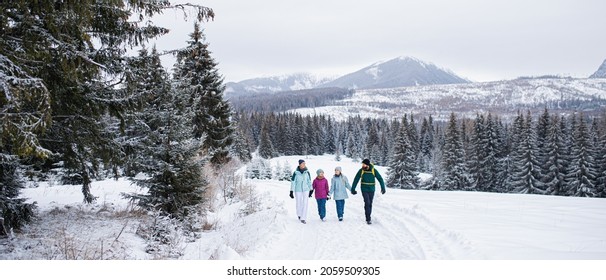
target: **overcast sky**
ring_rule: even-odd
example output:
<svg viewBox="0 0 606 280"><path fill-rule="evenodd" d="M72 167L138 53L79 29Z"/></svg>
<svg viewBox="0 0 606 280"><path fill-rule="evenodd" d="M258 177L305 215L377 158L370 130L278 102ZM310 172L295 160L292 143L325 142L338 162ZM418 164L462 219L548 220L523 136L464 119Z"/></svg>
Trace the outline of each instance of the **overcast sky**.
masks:
<svg viewBox="0 0 606 280"><path fill-rule="evenodd" d="M510 79L522 76L553 74L587 77L595 71L606 57L606 0L442 0L374 0L370 1L340 0L189 0L184 2L202 4L213 9L216 15L215 20L203 24L210 48L226 81L237 81L255 77L305 72L328 76L344 75L376 62L402 56L413 56L451 70L463 77L476 81ZM172 32L156 42L158 49L170 49L184 46L188 35L193 29L193 21L183 21L182 13L169 12L154 19L155 23L170 28ZM175 60L165 60L168 68Z"/></svg>

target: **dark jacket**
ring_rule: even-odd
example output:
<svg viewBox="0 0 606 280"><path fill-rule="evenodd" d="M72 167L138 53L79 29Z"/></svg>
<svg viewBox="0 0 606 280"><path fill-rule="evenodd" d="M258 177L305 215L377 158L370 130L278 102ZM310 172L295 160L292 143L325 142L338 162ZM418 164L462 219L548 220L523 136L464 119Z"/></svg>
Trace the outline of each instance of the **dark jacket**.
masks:
<svg viewBox="0 0 606 280"><path fill-rule="evenodd" d="M383 191L385 190L385 186L384 181L382 177L378 171L374 167L371 163L369 170L365 171L361 168L357 173L354 179L351 190L352 192L355 191L357 184L361 178L361 192L375 192L376 179L378 180ZM372 174L374 170L374 175Z"/></svg>

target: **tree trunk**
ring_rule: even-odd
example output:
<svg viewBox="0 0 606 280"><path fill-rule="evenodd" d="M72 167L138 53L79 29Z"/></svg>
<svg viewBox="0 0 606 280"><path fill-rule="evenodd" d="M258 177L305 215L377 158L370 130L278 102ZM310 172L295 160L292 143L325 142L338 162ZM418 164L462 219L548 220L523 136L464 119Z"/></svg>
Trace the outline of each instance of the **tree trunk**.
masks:
<svg viewBox="0 0 606 280"><path fill-rule="evenodd" d="M4 218L0 217L0 237L4 237L8 236L8 232L5 227L4 222Z"/></svg>

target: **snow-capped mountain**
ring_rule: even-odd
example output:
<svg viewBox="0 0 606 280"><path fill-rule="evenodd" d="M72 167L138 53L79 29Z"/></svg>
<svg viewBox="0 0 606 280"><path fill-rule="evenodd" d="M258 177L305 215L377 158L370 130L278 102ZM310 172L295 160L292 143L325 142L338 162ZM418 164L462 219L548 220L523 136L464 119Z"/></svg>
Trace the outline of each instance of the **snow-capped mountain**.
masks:
<svg viewBox="0 0 606 280"><path fill-rule="evenodd" d="M348 74L321 86L326 87L336 87L360 89L394 88L399 87L424 85L468 83L469 81L458 76L451 71L439 67L433 64L411 57L402 56L388 61L375 63L358 71Z"/></svg>
<svg viewBox="0 0 606 280"><path fill-rule="evenodd" d="M595 73L590 76L590 78L606 78L606 60L604 60L604 61Z"/></svg>
<svg viewBox="0 0 606 280"><path fill-rule="evenodd" d="M330 106L289 110L306 115L311 114L329 115L337 119L343 119L351 116L393 118L401 117L405 114L424 115L432 115L437 119L447 119L448 115L452 112L472 118L478 113L492 112L504 117L515 116L519 110L523 111L528 110L540 113L545 107L554 112L564 112L583 111L587 113L598 112L606 108L606 79L541 78L522 78L513 80L477 83L417 86L385 89L375 89L357 90L351 97L335 102Z"/></svg>
<svg viewBox="0 0 606 280"><path fill-rule="evenodd" d="M225 93L232 96L240 94L253 93L273 93L277 92L298 90L315 88L317 86L326 83L332 79L319 77L308 73L294 73L296 74L277 76L265 77L249 79L238 82L230 82L226 83L226 88Z"/></svg>

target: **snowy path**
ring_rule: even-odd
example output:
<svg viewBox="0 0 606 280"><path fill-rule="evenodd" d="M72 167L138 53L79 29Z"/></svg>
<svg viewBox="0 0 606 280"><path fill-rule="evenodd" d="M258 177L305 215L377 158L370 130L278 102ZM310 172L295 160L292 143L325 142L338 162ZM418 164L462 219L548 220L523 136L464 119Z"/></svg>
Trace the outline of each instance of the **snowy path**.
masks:
<svg viewBox="0 0 606 280"><path fill-rule="evenodd" d="M377 192L373 209L373 225L366 225L364 215L363 200L360 194L351 197L346 201L344 221L339 223L336 216L335 202L331 200L327 204L327 221L323 222L318 218L316 201L312 197L309 201L308 223L304 225L299 222L296 217L294 200L288 197L289 183L272 181L253 181L260 192L266 192L278 201L283 201L286 214L276 219L275 238L269 238L270 242L260 245L258 249L247 254L248 259L357 259L465 259L478 257L462 238L441 228L410 205L398 205L396 198L404 193L398 190L391 190L384 196Z"/></svg>

